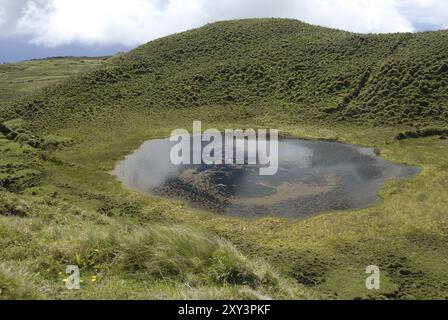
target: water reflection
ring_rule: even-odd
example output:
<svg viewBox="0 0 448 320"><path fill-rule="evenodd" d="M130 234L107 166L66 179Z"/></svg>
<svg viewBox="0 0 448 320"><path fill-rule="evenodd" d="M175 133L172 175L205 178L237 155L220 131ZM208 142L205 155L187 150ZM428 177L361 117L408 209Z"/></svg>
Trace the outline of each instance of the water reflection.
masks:
<svg viewBox="0 0 448 320"><path fill-rule="evenodd" d="M125 186L132 189L156 195L187 200L193 205L226 215L252 217L273 215L300 218L319 212L367 207L378 200L377 193L386 180L413 176L419 172L419 168L393 164L375 155L374 149L362 148L335 142L307 141L296 139L284 139L279 142L279 170L275 176L260 176L258 165L172 165L169 156L174 143L167 140L151 140L145 143L134 153L118 164L114 173Z"/></svg>

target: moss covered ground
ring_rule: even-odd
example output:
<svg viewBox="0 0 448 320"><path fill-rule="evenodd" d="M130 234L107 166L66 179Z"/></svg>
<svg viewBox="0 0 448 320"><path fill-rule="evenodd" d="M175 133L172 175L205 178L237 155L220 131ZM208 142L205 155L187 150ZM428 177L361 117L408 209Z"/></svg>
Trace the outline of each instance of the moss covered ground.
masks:
<svg viewBox="0 0 448 320"><path fill-rule="evenodd" d="M447 79L444 66L448 45L446 32L376 36L359 35L316 27L289 20L251 20L213 24L200 29L158 40L127 54L112 58L97 69L12 103L0 113L5 129L0 141L0 196L0 298L104 298L315 299L447 299L448 227L447 166L448 146L444 131L447 119ZM388 182L380 192L382 202L362 210L323 213L300 221L277 218L248 219L225 217L194 209L182 202L145 195L124 189L110 173L116 163L148 139L167 137L174 128L191 128L192 120L202 120L204 128L274 128L296 137L335 140L378 148L383 157L394 162L420 166L423 172L412 179ZM80 265L83 283L80 291L65 290L65 267L69 264ZM367 265L378 265L382 271L381 291L368 291L365 287ZM403 133L430 128L439 128L433 134L397 139ZM422 86L413 79L428 80Z"/></svg>

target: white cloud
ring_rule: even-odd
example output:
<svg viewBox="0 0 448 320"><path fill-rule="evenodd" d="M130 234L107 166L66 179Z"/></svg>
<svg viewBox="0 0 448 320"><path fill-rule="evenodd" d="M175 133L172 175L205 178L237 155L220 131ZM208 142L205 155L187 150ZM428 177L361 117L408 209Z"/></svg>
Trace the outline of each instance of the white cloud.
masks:
<svg viewBox="0 0 448 320"><path fill-rule="evenodd" d="M0 6L0 27L2 27L6 22L6 12L4 8Z"/></svg>
<svg viewBox="0 0 448 320"><path fill-rule="evenodd" d="M298 16L312 23L352 31L366 33L373 32L377 33L386 32L406 32L413 31L412 24L402 16L397 9L395 0L332 0L309 0L305 1L300 1L301 5L297 9Z"/></svg>
<svg viewBox="0 0 448 320"><path fill-rule="evenodd" d="M22 7L23 7L27 0L0 0L0 15L0 20L3 20L3 23L0 23L0 35L5 34L11 33L14 29L21 12Z"/></svg>
<svg viewBox="0 0 448 320"><path fill-rule="evenodd" d="M126 45L133 45L147 41L154 38L190 28L193 22L203 20L201 9L198 5L198 1L194 0L171 1L164 6L160 6L157 1L139 0L88 0L67 0L37 1L29 1L24 8L23 13L17 24L17 31L21 33L34 34L33 42L50 46L79 42L90 44L103 44L118 43Z"/></svg>
<svg viewBox="0 0 448 320"><path fill-rule="evenodd" d="M0 7L0 27L6 23L6 13L4 9Z"/></svg>
<svg viewBox="0 0 448 320"><path fill-rule="evenodd" d="M410 21L417 25L422 25L431 26L435 28L445 29L448 28L448 1L444 0L400 0L397 6L402 14Z"/></svg>
<svg viewBox="0 0 448 320"><path fill-rule="evenodd" d="M125 0L0 0L0 20L4 11L3 27L0 23L0 34L10 33L30 35L35 43L47 46L55 46L77 42L84 44L121 44L129 46L140 44L161 36L182 31L214 21L239 18L266 17L284 17L300 19L310 23L357 32L394 32L415 31L420 26L430 26L434 28L448 28L448 1L444 0Z"/></svg>

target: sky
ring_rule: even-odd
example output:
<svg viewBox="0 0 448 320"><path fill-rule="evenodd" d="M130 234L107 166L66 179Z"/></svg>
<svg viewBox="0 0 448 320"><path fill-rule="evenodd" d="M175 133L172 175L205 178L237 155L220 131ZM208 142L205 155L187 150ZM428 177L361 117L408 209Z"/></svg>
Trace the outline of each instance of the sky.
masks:
<svg viewBox="0 0 448 320"><path fill-rule="evenodd" d="M354 32L369 33L412 32L444 29L448 29L448 0L0 0L0 63L52 56L62 56L67 55L98 56L109 55L128 50L159 37L201 26L214 21L245 18L270 17L294 18L310 23Z"/></svg>

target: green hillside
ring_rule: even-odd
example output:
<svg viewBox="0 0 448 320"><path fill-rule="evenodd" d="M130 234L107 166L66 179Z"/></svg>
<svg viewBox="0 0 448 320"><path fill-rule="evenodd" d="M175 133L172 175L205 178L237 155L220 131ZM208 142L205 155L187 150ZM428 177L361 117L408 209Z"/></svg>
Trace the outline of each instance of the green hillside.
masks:
<svg viewBox="0 0 448 320"><path fill-rule="evenodd" d="M317 119L323 121L343 121L375 125L421 125L446 123L448 106L448 31L414 34L362 35L311 26L296 20L249 20L215 23L202 28L153 41L129 53L111 60L99 70L48 91L38 102L18 111L25 116L36 118L44 125L63 124L59 120L70 122L89 119L105 111L109 117L123 108L159 110L189 108L197 106L249 106L249 113L270 112L272 105L285 104L281 109L275 109L275 117L302 119ZM259 110L265 105L268 110Z"/></svg>
<svg viewBox="0 0 448 320"><path fill-rule="evenodd" d="M1 298L125 298L317 299L446 299L448 284L446 269L448 251L448 168L446 161L448 154L448 31L411 34L362 35L308 25L294 20L256 19L214 23L198 29L156 40L127 53L109 59L95 69L13 101L6 97L0 112L0 275ZM253 220L221 216L195 209L183 202L149 196L126 190L110 174L116 163L148 139L167 137L174 128L191 128L192 120L202 120L204 128L275 128L288 135L306 138L335 140L374 147L389 161L422 166L422 173L413 179L388 182L379 195L384 200L371 208L317 215L303 220L265 218ZM65 267L69 264L80 265L83 282L81 291L65 291ZM368 291L365 287L367 265L379 265L382 271L381 291ZM27 85L19 90L32 90Z"/></svg>
<svg viewBox="0 0 448 320"><path fill-rule="evenodd" d="M19 98L40 89L44 88L62 81L81 72L86 72L96 68L103 63L106 58L89 58L59 57L40 60L34 60L11 64L0 64L0 105L4 105L10 103Z"/></svg>

